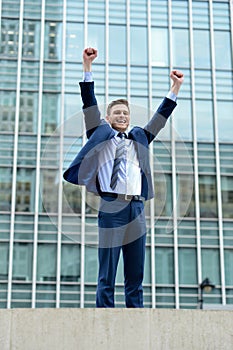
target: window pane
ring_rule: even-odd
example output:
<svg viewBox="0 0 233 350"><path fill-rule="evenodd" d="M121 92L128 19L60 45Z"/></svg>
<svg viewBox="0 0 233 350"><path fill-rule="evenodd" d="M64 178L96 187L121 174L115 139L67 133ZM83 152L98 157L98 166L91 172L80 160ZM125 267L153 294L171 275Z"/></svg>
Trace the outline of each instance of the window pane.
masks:
<svg viewBox="0 0 233 350"><path fill-rule="evenodd" d="M68 61L72 61L79 62L82 58L82 53L84 44L83 41L84 40L83 35L83 24L71 23L67 23L66 44L66 60Z"/></svg>
<svg viewBox="0 0 233 350"><path fill-rule="evenodd" d="M152 28L151 31L151 55L152 65L159 66L168 66L168 29L166 28Z"/></svg>
<svg viewBox="0 0 233 350"><path fill-rule="evenodd" d="M109 30L109 59L111 63L112 64L126 64L126 27L124 26L118 26L110 25Z"/></svg>
<svg viewBox="0 0 233 350"><path fill-rule="evenodd" d="M191 141L193 137L192 136L192 118L191 105L191 101L189 100L183 100L179 99L179 112L175 114L174 118L174 122L175 128L179 138L186 141L187 140Z"/></svg>
<svg viewBox="0 0 233 350"><path fill-rule="evenodd" d="M179 283L182 284L196 284L197 282L197 266L196 249L186 248L180 248L179 251Z"/></svg>
<svg viewBox="0 0 233 350"><path fill-rule="evenodd" d="M173 65L181 68L182 67L188 67L190 66L190 62L189 41L189 34L188 30L184 29L173 29L172 33L173 35L173 60Z"/></svg>
<svg viewBox="0 0 233 350"><path fill-rule="evenodd" d="M209 32L204 30L194 30L194 60L195 68L210 68L211 63L210 60L210 41Z"/></svg>
<svg viewBox="0 0 233 350"><path fill-rule="evenodd" d="M225 269L225 273L226 285L232 286L233 284L233 250L231 249L225 249L224 254Z"/></svg>
<svg viewBox="0 0 233 350"><path fill-rule="evenodd" d="M200 141L214 141L214 134L213 115L213 108L212 101L202 100L196 100L196 125L197 139Z"/></svg>
<svg viewBox="0 0 233 350"><path fill-rule="evenodd" d="M23 280L27 281L32 279L32 255L33 251L32 248L33 248L32 244L19 243L15 243L14 245L13 262L13 279L16 280Z"/></svg>
<svg viewBox="0 0 233 350"><path fill-rule="evenodd" d="M173 249L171 248L164 248L156 247L155 252L155 259L156 279L156 283L161 284L173 284L174 282L174 256Z"/></svg>
<svg viewBox="0 0 233 350"><path fill-rule="evenodd" d="M61 281L66 281L70 282L75 281L79 281L80 279L80 245L73 245L69 244L65 245L63 244L61 248Z"/></svg>
<svg viewBox="0 0 233 350"><path fill-rule="evenodd" d="M38 247L38 251L37 272L37 280L40 281L55 281L56 279L56 253L57 249L55 244L39 244Z"/></svg>
<svg viewBox="0 0 233 350"><path fill-rule="evenodd" d="M201 175L199 177L199 183L200 203L200 213L201 217L217 217L217 197L216 184L216 180L215 176Z"/></svg>
<svg viewBox="0 0 233 350"><path fill-rule="evenodd" d="M96 283L97 279L98 271L98 251L97 247L86 246L85 251L85 282Z"/></svg>
<svg viewBox="0 0 233 350"><path fill-rule="evenodd" d="M147 30L145 27L141 27L131 26L130 30L131 40L130 44L131 46L131 59L130 57L131 64L146 65L147 63Z"/></svg>
<svg viewBox="0 0 233 350"><path fill-rule="evenodd" d="M0 257L1 255L0 264L0 280L7 280L8 276L8 270L9 252L9 247L8 243L5 243L1 242L0 249Z"/></svg>
<svg viewBox="0 0 233 350"><path fill-rule="evenodd" d="M61 56L62 38L62 27L61 23L55 22L46 22L45 25L45 44L44 42L45 47L45 51L44 56L45 54L45 59L57 60L61 60Z"/></svg>
<svg viewBox="0 0 233 350"><path fill-rule="evenodd" d="M220 284L220 264L219 255L219 251L220 250L212 248L214 249L202 249L202 273L203 279L208 277L213 284Z"/></svg>
<svg viewBox="0 0 233 350"><path fill-rule="evenodd" d="M232 64L231 45L230 32L219 31L215 31L214 34L214 38L215 56L215 60L216 68L219 69L227 69L231 70L232 68Z"/></svg>
<svg viewBox="0 0 233 350"><path fill-rule="evenodd" d="M232 208L233 202L233 177L222 176L221 181L222 199L223 218L233 218L233 206Z"/></svg>
<svg viewBox="0 0 233 350"><path fill-rule="evenodd" d="M228 141L232 142L233 118L232 119L233 114L233 102L229 101L217 101L218 124L219 141Z"/></svg>

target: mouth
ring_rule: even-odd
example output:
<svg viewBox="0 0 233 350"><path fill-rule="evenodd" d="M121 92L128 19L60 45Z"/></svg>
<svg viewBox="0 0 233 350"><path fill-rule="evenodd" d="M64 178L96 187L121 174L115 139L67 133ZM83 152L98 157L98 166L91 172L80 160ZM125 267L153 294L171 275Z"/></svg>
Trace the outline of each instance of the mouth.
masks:
<svg viewBox="0 0 233 350"><path fill-rule="evenodd" d="M118 124L122 124L123 125L127 123L127 121L123 119L117 119L116 122Z"/></svg>

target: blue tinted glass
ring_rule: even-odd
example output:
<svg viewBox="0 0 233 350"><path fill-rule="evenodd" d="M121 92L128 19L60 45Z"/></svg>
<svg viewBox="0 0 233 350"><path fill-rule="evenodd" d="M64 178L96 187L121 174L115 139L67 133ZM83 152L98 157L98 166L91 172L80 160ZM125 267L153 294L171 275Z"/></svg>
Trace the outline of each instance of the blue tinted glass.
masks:
<svg viewBox="0 0 233 350"><path fill-rule="evenodd" d="M218 125L218 129L219 141L228 141L232 142L233 119L232 117L233 115L233 102L231 101L217 101L217 109Z"/></svg>
<svg viewBox="0 0 233 350"><path fill-rule="evenodd" d="M178 133L178 138L180 138L183 140L192 140L192 124L191 105L191 101L189 100L180 100L179 98L179 103L178 110L174 115L174 124L177 135Z"/></svg>
<svg viewBox="0 0 233 350"><path fill-rule="evenodd" d="M146 65L147 63L147 28L145 27L141 27L131 26L130 30L131 40L130 45L131 43L131 59L130 57L131 64L142 65Z"/></svg>
<svg viewBox="0 0 233 350"><path fill-rule="evenodd" d="M196 105L195 103L196 109L196 127L197 139L200 141L214 141L214 135L213 114L213 108L212 101L202 100L196 100Z"/></svg>
<svg viewBox="0 0 233 350"><path fill-rule="evenodd" d="M175 66L182 67L189 67L190 65L190 59L189 38L189 31L185 29L173 29L172 33L173 35L173 45L172 49L173 55L173 63Z"/></svg>
<svg viewBox="0 0 233 350"><path fill-rule="evenodd" d="M182 284L196 284L197 282L197 264L196 249L192 248L180 248L179 251L179 283Z"/></svg>
<svg viewBox="0 0 233 350"><path fill-rule="evenodd" d="M126 27L124 26L120 26L110 25L109 30L109 59L111 64L126 64Z"/></svg>
<svg viewBox="0 0 233 350"><path fill-rule="evenodd" d="M163 67L168 66L168 32L167 28L151 28L151 57L152 65L159 66Z"/></svg>
<svg viewBox="0 0 233 350"><path fill-rule="evenodd" d="M155 255L156 283L161 284L173 284L174 282L174 253L172 248L164 248L156 247L155 251Z"/></svg>
<svg viewBox="0 0 233 350"><path fill-rule="evenodd" d="M203 278L208 277L212 283L216 284L220 284L220 269L219 250L217 249L212 248L208 249L202 248L202 274Z"/></svg>
<svg viewBox="0 0 233 350"><path fill-rule="evenodd" d="M89 47L93 47L97 49L98 49L98 60L97 58L96 62L100 63L99 62L103 63L105 60L105 26L102 24L97 24L99 25L93 24L89 24L88 27L88 35L87 46Z"/></svg>
<svg viewBox="0 0 233 350"><path fill-rule="evenodd" d="M230 32L219 31L215 31L214 34L214 38L215 56L215 60L216 68L219 69L227 69L231 70L232 68L232 58L231 43Z"/></svg>
<svg viewBox="0 0 233 350"><path fill-rule="evenodd" d="M82 57L83 45L84 47L83 39L84 41L83 32L83 24L79 23L80 24L74 23L67 23L67 28L66 26L67 31L66 36L66 60L69 61L74 61L76 62L81 61Z"/></svg>
<svg viewBox="0 0 233 350"><path fill-rule="evenodd" d="M195 68L210 68L211 63L210 58L210 35L208 31L202 30L194 30L193 35L194 33L194 60Z"/></svg>

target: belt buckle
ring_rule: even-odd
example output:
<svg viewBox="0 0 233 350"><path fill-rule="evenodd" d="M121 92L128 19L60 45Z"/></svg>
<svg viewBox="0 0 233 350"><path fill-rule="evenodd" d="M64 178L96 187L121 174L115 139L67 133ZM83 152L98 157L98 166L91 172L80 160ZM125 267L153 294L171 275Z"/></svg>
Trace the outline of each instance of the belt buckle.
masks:
<svg viewBox="0 0 233 350"><path fill-rule="evenodd" d="M132 197L132 195L129 195L125 194L124 199L127 201L131 201Z"/></svg>

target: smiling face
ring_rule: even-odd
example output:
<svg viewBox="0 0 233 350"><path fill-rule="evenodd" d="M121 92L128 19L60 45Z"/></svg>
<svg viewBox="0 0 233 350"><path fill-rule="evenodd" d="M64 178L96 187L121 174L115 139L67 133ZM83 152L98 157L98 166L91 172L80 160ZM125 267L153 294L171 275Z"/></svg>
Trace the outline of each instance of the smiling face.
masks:
<svg viewBox="0 0 233 350"><path fill-rule="evenodd" d="M111 107L108 110L108 114L106 117L106 119L111 125L114 129L120 132L122 132L126 131L129 125L130 119L130 114L128 106L122 103L118 103L120 104L115 104Z"/></svg>

